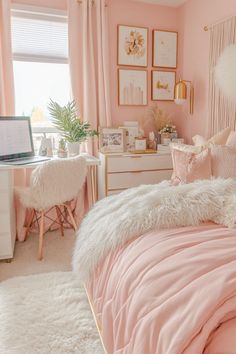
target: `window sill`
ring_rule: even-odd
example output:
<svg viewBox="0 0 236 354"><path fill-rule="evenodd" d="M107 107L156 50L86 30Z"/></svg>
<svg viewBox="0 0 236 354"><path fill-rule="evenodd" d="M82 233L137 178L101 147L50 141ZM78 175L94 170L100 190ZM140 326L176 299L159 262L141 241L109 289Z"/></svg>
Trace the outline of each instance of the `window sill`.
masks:
<svg viewBox="0 0 236 354"><path fill-rule="evenodd" d="M54 127L44 126L36 127L38 126L33 127L35 126L32 126L32 132L35 133L42 133L40 134L47 133L59 133L58 129Z"/></svg>

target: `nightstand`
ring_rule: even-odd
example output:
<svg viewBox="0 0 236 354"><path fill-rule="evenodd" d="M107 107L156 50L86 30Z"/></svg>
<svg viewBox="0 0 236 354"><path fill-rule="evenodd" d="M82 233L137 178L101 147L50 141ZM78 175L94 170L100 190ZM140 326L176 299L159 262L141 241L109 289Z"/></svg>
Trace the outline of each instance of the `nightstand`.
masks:
<svg viewBox="0 0 236 354"><path fill-rule="evenodd" d="M121 153L100 153L99 156L101 163L98 169L98 198L101 199L107 196L118 193L128 188L135 187L142 184L156 184L166 179L170 179L173 170L172 165L171 153L168 151L162 151L154 154L143 154Z"/></svg>

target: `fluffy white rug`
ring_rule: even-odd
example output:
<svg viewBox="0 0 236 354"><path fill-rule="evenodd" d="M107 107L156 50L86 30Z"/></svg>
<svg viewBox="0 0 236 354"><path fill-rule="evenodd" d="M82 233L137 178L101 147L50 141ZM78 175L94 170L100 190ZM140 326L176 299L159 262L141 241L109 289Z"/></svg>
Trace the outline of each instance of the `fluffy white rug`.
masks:
<svg viewBox="0 0 236 354"><path fill-rule="evenodd" d="M0 354L7 354L100 354L104 353L100 340L87 299L84 289L76 280L71 272L60 272L20 277L16 277L0 283Z"/></svg>

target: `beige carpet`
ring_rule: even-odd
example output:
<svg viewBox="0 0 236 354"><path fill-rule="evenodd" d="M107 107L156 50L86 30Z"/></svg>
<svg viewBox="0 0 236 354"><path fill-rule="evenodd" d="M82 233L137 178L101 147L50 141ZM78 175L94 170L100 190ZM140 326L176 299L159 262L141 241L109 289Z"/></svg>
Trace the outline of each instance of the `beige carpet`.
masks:
<svg viewBox="0 0 236 354"><path fill-rule="evenodd" d="M71 261L75 238L75 234L73 230L65 230L65 237L61 237L59 231L49 232L45 234L44 251L44 258L41 262L37 260L38 239L38 234L31 234L26 242L16 242L14 258L11 263L0 262L0 281L5 280L12 277L24 275L57 271L67 271L71 270Z"/></svg>

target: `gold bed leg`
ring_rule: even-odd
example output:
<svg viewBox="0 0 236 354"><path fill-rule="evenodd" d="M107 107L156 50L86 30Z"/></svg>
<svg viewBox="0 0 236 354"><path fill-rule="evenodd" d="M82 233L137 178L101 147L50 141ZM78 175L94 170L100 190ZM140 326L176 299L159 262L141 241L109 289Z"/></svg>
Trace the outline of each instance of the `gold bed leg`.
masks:
<svg viewBox="0 0 236 354"><path fill-rule="evenodd" d="M99 327L96 316L94 309L90 300L90 298L85 285L84 286L84 287L89 303L94 319L96 325L100 338L101 342L104 352L104 354L108 354L108 352L106 350L103 340L100 328Z"/></svg>

